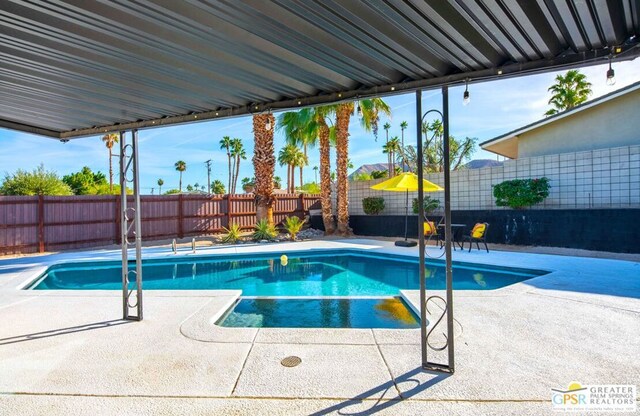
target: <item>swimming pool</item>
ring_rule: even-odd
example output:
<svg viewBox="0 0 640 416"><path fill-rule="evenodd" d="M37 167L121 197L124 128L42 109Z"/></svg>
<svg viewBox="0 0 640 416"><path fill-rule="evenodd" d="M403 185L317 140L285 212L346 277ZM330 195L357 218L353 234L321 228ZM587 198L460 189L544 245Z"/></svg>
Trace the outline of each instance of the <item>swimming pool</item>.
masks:
<svg viewBox="0 0 640 416"><path fill-rule="evenodd" d="M145 290L193 290L240 289L243 296L302 296L311 297L334 296L396 296L401 289L419 289L417 258L367 252L355 250L314 250L301 252L287 252L288 261L284 264L280 259L281 253L266 253L260 254L163 258L143 260L143 286ZM77 262L53 265L28 288L37 290L121 290L121 262ZM457 290L490 290L510 285L546 273L536 270L484 266L468 263L453 263L453 288ZM445 288L445 270L443 262L429 260L426 264L426 282L429 289L436 290Z"/></svg>
<svg viewBox="0 0 640 416"><path fill-rule="evenodd" d="M419 327L419 319L400 298L393 297L382 299L342 298L300 299L259 298L253 299L240 299L222 318L218 320L217 325L225 327L291 328L370 328L407 329Z"/></svg>

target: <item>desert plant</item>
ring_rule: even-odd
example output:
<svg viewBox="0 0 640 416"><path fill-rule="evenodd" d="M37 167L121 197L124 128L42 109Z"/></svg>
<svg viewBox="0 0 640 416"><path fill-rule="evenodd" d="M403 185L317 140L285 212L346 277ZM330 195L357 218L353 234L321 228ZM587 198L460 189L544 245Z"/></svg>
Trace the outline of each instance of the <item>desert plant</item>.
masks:
<svg viewBox="0 0 640 416"><path fill-rule="evenodd" d="M272 240L277 234L277 232L274 225L270 225L267 219L265 218L257 222L254 228L254 231L252 235L253 240L257 241L262 240Z"/></svg>
<svg viewBox="0 0 640 416"><path fill-rule="evenodd" d="M362 204L364 212L369 215L376 215L383 211L385 207L385 202L383 197L367 197L362 200Z"/></svg>
<svg viewBox="0 0 640 416"><path fill-rule="evenodd" d="M440 207L440 201L427 195L423 200L424 210L425 214L428 214ZM412 209L414 214L418 214L419 205L418 204L418 199L414 197L412 204Z"/></svg>
<svg viewBox="0 0 640 416"><path fill-rule="evenodd" d="M513 208L522 208L542 202L549 194L549 180L545 177L532 179L521 179L509 180L493 186L493 194L496 200L496 206L507 206Z"/></svg>
<svg viewBox="0 0 640 416"><path fill-rule="evenodd" d="M302 220L296 216L285 217L284 226L286 230L290 235L292 241L295 241L298 233L300 232L306 220Z"/></svg>
<svg viewBox="0 0 640 416"><path fill-rule="evenodd" d="M228 227L230 228L222 227L226 234L222 237L222 242L227 243L235 244L240 238L241 231L241 227L237 223L233 223Z"/></svg>

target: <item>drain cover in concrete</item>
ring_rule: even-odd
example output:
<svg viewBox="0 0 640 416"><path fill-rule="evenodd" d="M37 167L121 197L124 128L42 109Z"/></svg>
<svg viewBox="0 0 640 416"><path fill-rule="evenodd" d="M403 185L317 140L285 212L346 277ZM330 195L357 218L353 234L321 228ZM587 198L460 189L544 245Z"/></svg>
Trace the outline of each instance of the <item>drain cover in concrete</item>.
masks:
<svg viewBox="0 0 640 416"><path fill-rule="evenodd" d="M286 367L293 367L297 366L301 363L302 359L296 356L289 356L282 359L281 364Z"/></svg>

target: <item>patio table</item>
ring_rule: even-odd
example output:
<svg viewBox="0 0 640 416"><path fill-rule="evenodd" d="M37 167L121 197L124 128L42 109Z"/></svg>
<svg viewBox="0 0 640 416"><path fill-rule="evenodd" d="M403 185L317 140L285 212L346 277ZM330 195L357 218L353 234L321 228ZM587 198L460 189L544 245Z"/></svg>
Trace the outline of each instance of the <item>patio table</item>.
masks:
<svg viewBox="0 0 640 416"><path fill-rule="evenodd" d="M454 243L452 246L455 251L455 244L457 243L461 250L462 248L463 250L463 245L462 236L464 228L466 228L466 224L453 224L452 222L451 226L452 232L452 239ZM444 224L439 224L438 227L443 228L447 225L443 223ZM444 240L440 240L443 242L444 244Z"/></svg>

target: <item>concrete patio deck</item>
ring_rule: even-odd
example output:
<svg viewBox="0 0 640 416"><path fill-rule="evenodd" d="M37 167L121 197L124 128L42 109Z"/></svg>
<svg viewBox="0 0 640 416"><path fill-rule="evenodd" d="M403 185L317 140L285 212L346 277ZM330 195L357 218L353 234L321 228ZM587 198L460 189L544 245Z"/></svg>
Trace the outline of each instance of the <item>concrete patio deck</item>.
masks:
<svg viewBox="0 0 640 416"><path fill-rule="evenodd" d="M456 372L452 377L421 371L419 338L416 330L254 329L216 334L210 317L226 309L238 291L146 291L144 322L120 321L121 293L112 291L27 291L18 289L56 261L119 258L119 252L112 250L90 251L0 260L0 414L333 414L504 414L535 415L551 413L551 388L564 388L572 381L588 384L640 384L640 263L624 261L496 251L454 252L454 260L478 263L550 270L549 274L497 290L455 292ZM353 239L349 240L215 247L199 251L198 255L325 248L355 248L388 253L417 254L417 249L396 248L388 241ZM166 247L145 248L144 257L173 256ZM302 357L302 364L293 368L282 367L279 360L290 355ZM418 291L406 291L405 296L417 306Z"/></svg>

